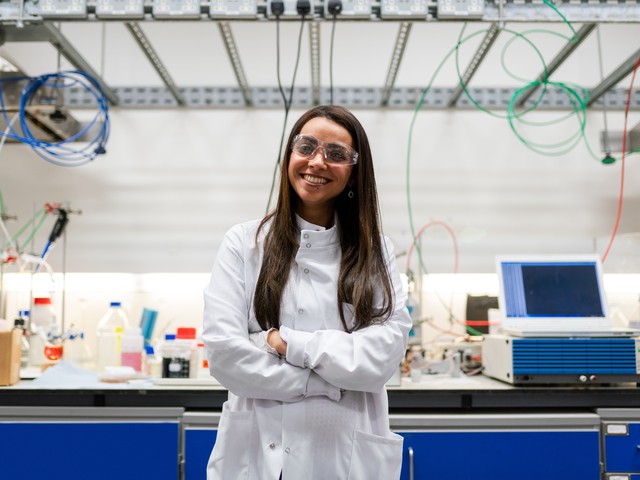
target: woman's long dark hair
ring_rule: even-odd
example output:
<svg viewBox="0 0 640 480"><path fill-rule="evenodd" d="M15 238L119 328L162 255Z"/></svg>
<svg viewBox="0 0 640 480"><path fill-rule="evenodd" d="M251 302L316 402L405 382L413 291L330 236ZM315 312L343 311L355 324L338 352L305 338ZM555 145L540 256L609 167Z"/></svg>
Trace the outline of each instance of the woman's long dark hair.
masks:
<svg viewBox="0 0 640 480"><path fill-rule="evenodd" d="M358 163L354 165L348 187L335 199L334 208L337 215L342 255L338 281L337 301L342 324L345 330L350 332L388 319L393 309L392 285L385 260L381 235L379 207L370 146L364 129L352 113L340 106L317 106L304 113L292 128L281 167L278 200L275 209L261 221L256 238L257 242L262 229L271 222L264 240L264 256L254 295L254 310L258 322L263 329L279 328L282 296L299 246L299 233L295 216L298 198L289 181L288 168L292 151L292 141L308 121L317 117L323 117L345 128L352 138L353 147L358 153ZM353 305L355 316L355 326L351 329L347 324L341 307L345 302ZM374 292L379 288L382 292L382 308L374 308ZM347 198L347 190L353 190L355 198Z"/></svg>

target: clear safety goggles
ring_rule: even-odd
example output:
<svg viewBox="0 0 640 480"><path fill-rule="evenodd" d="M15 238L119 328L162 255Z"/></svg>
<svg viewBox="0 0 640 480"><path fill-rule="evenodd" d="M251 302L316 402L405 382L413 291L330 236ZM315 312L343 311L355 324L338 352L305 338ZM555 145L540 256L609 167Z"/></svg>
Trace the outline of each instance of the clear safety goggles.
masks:
<svg viewBox="0 0 640 480"><path fill-rule="evenodd" d="M358 159L358 153L352 148L347 145L337 142L323 142L310 135L301 135L294 136L292 144L292 151L301 157L308 159L314 158L317 155L318 149L322 148L324 162L337 165L353 165L357 163Z"/></svg>

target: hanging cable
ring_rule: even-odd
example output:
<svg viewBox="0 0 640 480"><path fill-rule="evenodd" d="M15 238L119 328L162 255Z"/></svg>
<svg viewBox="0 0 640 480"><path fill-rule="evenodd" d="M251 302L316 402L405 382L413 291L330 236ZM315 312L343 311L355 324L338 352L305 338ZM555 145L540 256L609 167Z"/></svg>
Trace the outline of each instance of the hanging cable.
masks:
<svg viewBox="0 0 640 480"><path fill-rule="evenodd" d="M612 163L616 160L611 155L609 132L607 117L607 109L606 98L607 92L605 91L602 96L603 98L603 110L602 108L604 127L604 138L603 144L605 152L605 156L602 162L608 164ZM600 76L601 81L604 81L603 59L601 43L600 25L596 26L598 54L598 60Z"/></svg>
<svg viewBox="0 0 640 480"><path fill-rule="evenodd" d="M282 156L287 122L292 100L299 63L302 43L302 36L304 28L305 14L301 14L301 19L296 58L289 95L289 98L287 99L280 77L280 29L279 31L280 16L284 11L284 6L282 3L282 10L276 10L280 13L273 12L276 16L276 43L277 77L279 89L284 103L285 112L277 160L274 166L270 191L266 208L266 213L269 213L270 208L275 188L275 184L281 161ZM272 10L274 4L277 2L272 2Z"/></svg>
<svg viewBox="0 0 640 480"><path fill-rule="evenodd" d="M10 131L3 134L7 138L20 141L30 146L36 154L48 162L58 166L77 166L82 165L92 160L98 155L106 153L105 146L110 133L109 110L109 102L96 79L84 72L75 70L53 73L31 78L27 77L17 77L0 80L0 105L3 117ZM38 140L30 128L27 114L27 110L41 88L50 88L62 96L63 89L81 87L97 101L98 109L91 121L78 132L67 139L57 142L49 142ZM21 134L16 131L7 116L2 87L5 82L20 81L27 81L20 96L19 115ZM76 148L71 146L72 142L81 141L99 121L101 126L93 139L83 148ZM56 109L51 115L64 115L60 110Z"/></svg>
<svg viewBox="0 0 640 480"><path fill-rule="evenodd" d="M437 220L434 220L429 222L420 229L415 238L408 252L406 269L411 270L411 261L412 253L417 244L418 241L425 231L430 228L436 226L441 226L448 232L452 240L454 251L454 273L458 273L459 263L459 251L457 239L455 233L449 224L445 222Z"/></svg>
<svg viewBox="0 0 640 480"><path fill-rule="evenodd" d="M1 152L8 137L9 132L12 130L13 125L15 122L19 117L19 112L17 112L12 117L10 122L2 134L2 138L0 141L0 152ZM0 84L0 94L1 92L1 82ZM1 209L0 213L2 213ZM1 202L0 205L1 207Z"/></svg>
<svg viewBox="0 0 640 480"><path fill-rule="evenodd" d="M635 78L637 71L640 66L640 57L639 57L634 67L628 92L624 116L623 139L621 159L621 165L620 188L618 204L615 225L609 242L602 257L602 262L605 262L615 239L619 226L621 217L623 202L624 183L625 177L625 161L627 146L628 124L628 117Z"/></svg>
<svg viewBox="0 0 640 480"><path fill-rule="evenodd" d="M476 36L488 31L482 30L465 36L464 32L466 28L466 23L459 34L458 41L453 49L447 53L436 69L420 97L418 101L411 120L409 128L407 151L406 178L406 188L407 206L412 237L411 251L415 248L423 271L428 274L417 239L413 217L410 183L411 146L413 139L413 132L418 114L421 109L435 79L447 60L455 53L456 59L456 66L461 87L471 102L479 109L496 117L508 119L512 129L520 141L529 148L544 155L559 155L567 152L576 146L580 139L584 140L585 146L592 157L597 159L587 140L585 133L586 121L586 104L588 97L588 91L579 86L566 83L549 81L545 62L536 46L526 38L527 34L546 32L541 30L533 30L522 33L506 29L502 30L513 35L503 50L502 61L506 71L511 75L505 65L504 59L506 48L517 39L524 40L534 49L543 66L545 74L543 82L532 82L517 90L513 95L508 105L506 115L500 115L482 108L472 96L462 80L458 59L458 51L460 46ZM551 144L544 144L527 141L516 131L515 122L531 125L552 125L560 121L565 120L575 115L578 120L578 130L567 139ZM535 109L541 102L547 88L547 84L555 87L566 95L573 110L559 119L549 122L537 122L526 120L524 116ZM542 92L533 105L521 112L515 112L516 98L531 87L541 86ZM629 152L626 151L627 121L635 75L640 63L640 58L634 70L631 86L629 90L625 114L625 126L624 135L623 158L628 154L634 153L640 149ZM622 166L619 204L616 225L609 245L603 257L604 262L608 253L618 228L622 205L624 176L624 162ZM576 32L563 15L558 12L569 26L574 34L570 41L576 40ZM557 10L545 0L545 3ZM555 32L547 32L556 35L560 35Z"/></svg>
<svg viewBox="0 0 640 480"><path fill-rule="evenodd" d="M338 13L342 10L342 1L331 0L328 7L330 12L332 15L332 23L330 45L329 65L330 87L330 104L334 106L334 89L333 72L334 56L335 32L337 17Z"/></svg>

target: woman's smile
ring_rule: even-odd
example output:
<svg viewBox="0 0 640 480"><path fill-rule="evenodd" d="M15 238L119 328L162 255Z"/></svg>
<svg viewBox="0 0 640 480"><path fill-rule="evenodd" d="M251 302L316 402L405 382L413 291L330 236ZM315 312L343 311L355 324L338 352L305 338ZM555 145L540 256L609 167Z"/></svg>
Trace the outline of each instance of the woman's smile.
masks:
<svg viewBox="0 0 640 480"><path fill-rule="evenodd" d="M316 185L323 185L329 183L329 180L325 178L309 174L301 174L302 178L308 182L313 184Z"/></svg>

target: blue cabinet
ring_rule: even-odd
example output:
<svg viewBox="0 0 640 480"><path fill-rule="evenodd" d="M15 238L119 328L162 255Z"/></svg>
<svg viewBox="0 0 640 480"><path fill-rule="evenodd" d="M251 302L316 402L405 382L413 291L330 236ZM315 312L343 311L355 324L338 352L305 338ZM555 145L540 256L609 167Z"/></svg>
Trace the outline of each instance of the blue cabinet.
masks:
<svg viewBox="0 0 640 480"><path fill-rule="evenodd" d="M0 408L0 449L3 453L1 478L27 480L112 480L118 478L152 478L156 480L177 480L179 475L179 455L180 419L184 409L174 408L155 409L151 408Z"/></svg>
<svg viewBox="0 0 640 480"><path fill-rule="evenodd" d="M583 480L600 480L599 430L600 418L595 414L491 415L418 415L390 415L391 428L404 437L404 454L401 480L439 479L456 480L488 479L495 480L538 480L542 479ZM220 413L186 412L183 418L184 480L206 480L206 463L214 444ZM409 448L413 449L413 463L408 456Z"/></svg>
<svg viewBox="0 0 640 480"><path fill-rule="evenodd" d="M598 413L602 420L602 444L605 473L610 474L627 474L620 478L640 478L640 409L599 409Z"/></svg>
<svg viewBox="0 0 640 480"><path fill-rule="evenodd" d="M592 414L496 415L418 415L414 417L392 416L391 421L393 429L405 438L401 480L426 479L467 480L474 479L509 480L516 478L520 480L558 479L567 480L598 480L600 476L599 431L599 418Z"/></svg>
<svg viewBox="0 0 640 480"><path fill-rule="evenodd" d="M218 422L220 417L220 413L200 412L186 412L183 417L183 442L184 480L206 480L206 469L210 454L216 439Z"/></svg>

